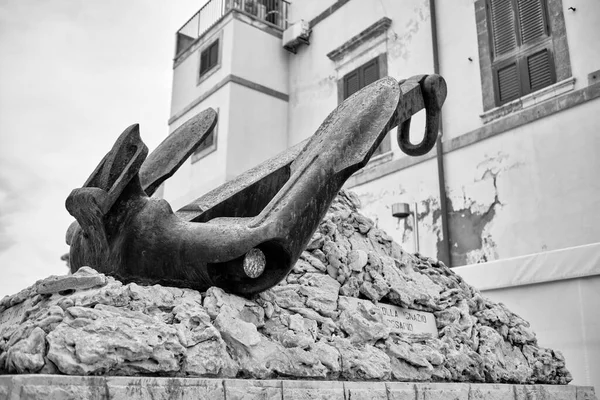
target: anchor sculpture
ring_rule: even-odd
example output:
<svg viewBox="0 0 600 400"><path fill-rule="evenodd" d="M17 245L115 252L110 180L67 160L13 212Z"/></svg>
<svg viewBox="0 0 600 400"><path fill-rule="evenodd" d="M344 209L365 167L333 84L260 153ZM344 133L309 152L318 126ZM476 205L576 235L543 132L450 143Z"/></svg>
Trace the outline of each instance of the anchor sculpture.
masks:
<svg viewBox="0 0 600 400"><path fill-rule="evenodd" d="M217 188L174 213L165 200L150 197L162 183L175 172L214 128L218 117L212 109L205 110L166 138L147 159L148 149L140 139L138 124L127 128L82 187L72 191L66 201L66 208L77 220L67 232L72 272L85 265L123 281L193 288L201 291L215 285L233 293L249 296L270 288L285 278L304 249L339 190L350 176L365 165L388 131L398 125L398 142L401 149L410 156L423 155L433 148L437 140L440 109L446 97L446 82L438 75L421 75L399 82L390 77L383 78L349 97L330 114L312 137ZM409 139L410 117L421 109L426 111L425 135L420 143L412 144Z"/></svg>

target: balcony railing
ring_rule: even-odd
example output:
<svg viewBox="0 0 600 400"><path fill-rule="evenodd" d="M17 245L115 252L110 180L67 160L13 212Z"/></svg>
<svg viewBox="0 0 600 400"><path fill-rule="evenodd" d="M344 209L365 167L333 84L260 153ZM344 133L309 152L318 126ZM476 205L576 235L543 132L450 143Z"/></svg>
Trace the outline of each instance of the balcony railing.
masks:
<svg viewBox="0 0 600 400"><path fill-rule="evenodd" d="M225 15L231 10L235 9L243 13L251 16L268 24L283 30L287 29L287 22L289 3L284 0L209 0L195 15L190 18L177 33L176 46L176 56L187 49L203 34L213 26Z"/></svg>

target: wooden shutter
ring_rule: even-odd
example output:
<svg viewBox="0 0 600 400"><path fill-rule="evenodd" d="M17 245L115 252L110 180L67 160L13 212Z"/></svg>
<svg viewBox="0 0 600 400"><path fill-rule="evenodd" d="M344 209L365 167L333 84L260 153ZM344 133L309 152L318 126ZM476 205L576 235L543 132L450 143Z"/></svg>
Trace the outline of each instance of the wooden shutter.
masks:
<svg viewBox="0 0 600 400"><path fill-rule="evenodd" d="M360 68L348 74L344 79L344 99L349 97L360 89Z"/></svg>
<svg viewBox="0 0 600 400"><path fill-rule="evenodd" d="M556 77L552 54L552 47L546 9L546 0L487 0L493 51L493 61L492 68L494 79L497 106L506 103L555 83Z"/></svg>
<svg viewBox="0 0 600 400"><path fill-rule="evenodd" d="M214 145L216 127L208 136L197 148L194 153L197 154L206 149Z"/></svg>
<svg viewBox="0 0 600 400"><path fill-rule="evenodd" d="M527 71L529 84L529 90L532 92L553 84L556 78L551 55L547 48L531 55L526 58Z"/></svg>
<svg viewBox="0 0 600 400"><path fill-rule="evenodd" d="M378 80L379 78L379 68L378 61L379 60L375 59L365 65L362 69L363 81L361 87L365 87Z"/></svg>
<svg viewBox="0 0 600 400"><path fill-rule="evenodd" d="M211 68L217 64L218 58L218 48L219 42L218 40L210 46L210 59L209 68Z"/></svg>
<svg viewBox="0 0 600 400"><path fill-rule="evenodd" d="M491 6L491 22L493 35L494 53L495 57L509 52L517 48L517 41L515 25L515 17L513 8L513 4L511 0L490 0Z"/></svg>
<svg viewBox="0 0 600 400"><path fill-rule="evenodd" d="M344 100L359 90L378 80L379 78L379 65L377 57L357 69L347 74L344 78Z"/></svg>
<svg viewBox="0 0 600 400"><path fill-rule="evenodd" d="M497 83L497 91L500 104L513 100L520 97L521 93L519 74L519 69L516 61L497 70L497 75L496 79Z"/></svg>
<svg viewBox="0 0 600 400"><path fill-rule="evenodd" d="M547 35L546 26L546 22L544 16L545 15L542 0L518 0L518 7L521 43L526 44L534 42L538 39Z"/></svg>
<svg viewBox="0 0 600 400"><path fill-rule="evenodd" d="M201 53L201 60L200 71L200 75L204 74L208 69L209 63L209 51L206 50Z"/></svg>

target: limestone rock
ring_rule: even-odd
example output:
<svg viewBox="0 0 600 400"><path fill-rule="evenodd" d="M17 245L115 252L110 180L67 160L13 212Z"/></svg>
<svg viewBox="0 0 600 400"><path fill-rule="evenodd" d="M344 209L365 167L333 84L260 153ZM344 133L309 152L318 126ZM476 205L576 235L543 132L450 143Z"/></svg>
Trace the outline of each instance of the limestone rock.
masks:
<svg viewBox="0 0 600 400"><path fill-rule="evenodd" d="M87 375L137 375L267 378L426 381L512 383L567 383L572 379L559 352L539 347L529 324L502 305L485 299L444 264L423 256L406 253L370 220L359 214L356 195L342 190L286 280L249 300L213 287L203 293L188 289L122 283L86 267L72 275L48 278L0 301L0 373L33 373ZM434 314L439 335L409 333L389 325L378 306L378 302Z"/></svg>
<svg viewBox="0 0 600 400"><path fill-rule="evenodd" d="M41 370L45 363L44 359L46 344L46 334L41 328L37 327L31 331L29 336L19 341L12 347L8 351L6 355L6 365L9 373L34 373Z"/></svg>
<svg viewBox="0 0 600 400"><path fill-rule="evenodd" d="M106 278L103 274L99 274L89 267L82 267L75 273L71 275L61 276L52 276L37 283L36 288L38 294L50 294L62 292L73 292L77 290L86 289L98 286L104 286L107 282Z"/></svg>
<svg viewBox="0 0 600 400"><path fill-rule="evenodd" d="M63 374L85 375L106 373L110 371L123 374L173 373L179 370L181 361L184 355L184 348L179 341L177 332L173 327L142 313L121 308L99 304L91 308L73 306L68 309L66 319L54 330L47 337L49 348L48 357Z"/></svg>
<svg viewBox="0 0 600 400"><path fill-rule="evenodd" d="M370 380L374 379L389 380L391 376L391 371L390 357L383 351L371 345L367 344L356 346L352 345L349 340L340 338L334 341L334 346L339 350L342 362L342 376L348 379Z"/></svg>
<svg viewBox="0 0 600 400"><path fill-rule="evenodd" d="M339 303L341 313L338 320L338 326L348 335L348 339L354 343L374 343L379 340L384 340L390 335L390 327L384 322L382 314L378 312L376 308L372 303L366 302L353 302L348 298L341 297Z"/></svg>

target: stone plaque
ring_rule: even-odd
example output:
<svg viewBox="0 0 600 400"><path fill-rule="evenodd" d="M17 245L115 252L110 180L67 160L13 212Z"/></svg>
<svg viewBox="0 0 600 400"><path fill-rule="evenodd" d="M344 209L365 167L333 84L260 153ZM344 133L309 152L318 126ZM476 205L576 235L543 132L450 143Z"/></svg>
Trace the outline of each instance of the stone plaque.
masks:
<svg viewBox="0 0 600 400"><path fill-rule="evenodd" d="M384 319L389 325L392 332L403 333L424 334L422 333L430 334L437 339L438 335L438 331L436 325L435 317L433 313L404 308L388 304L378 303L376 306L382 314Z"/></svg>
<svg viewBox="0 0 600 400"><path fill-rule="evenodd" d="M368 300L359 299L352 297L340 296L339 301L340 309L355 309L361 304L368 310L374 310L381 314L383 320L389 327L392 333L428 334L435 338L439 337L435 317L433 313L409 309L389 304L379 303L375 304Z"/></svg>

